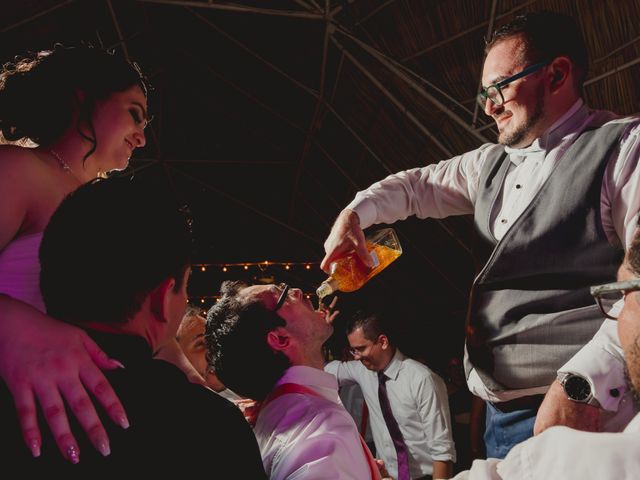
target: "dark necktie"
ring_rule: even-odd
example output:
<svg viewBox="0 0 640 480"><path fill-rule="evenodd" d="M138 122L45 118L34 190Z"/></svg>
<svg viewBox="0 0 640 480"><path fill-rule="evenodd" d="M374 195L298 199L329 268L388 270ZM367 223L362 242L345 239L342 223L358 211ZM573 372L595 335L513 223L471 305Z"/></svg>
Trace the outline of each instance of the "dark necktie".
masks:
<svg viewBox="0 0 640 480"><path fill-rule="evenodd" d="M409 471L408 458L408 451L398 424L393 415L386 390L386 382L388 378L382 371L378 371L378 378L379 382L378 395L383 416L394 445L397 454L398 474L397 480L411 480Z"/></svg>

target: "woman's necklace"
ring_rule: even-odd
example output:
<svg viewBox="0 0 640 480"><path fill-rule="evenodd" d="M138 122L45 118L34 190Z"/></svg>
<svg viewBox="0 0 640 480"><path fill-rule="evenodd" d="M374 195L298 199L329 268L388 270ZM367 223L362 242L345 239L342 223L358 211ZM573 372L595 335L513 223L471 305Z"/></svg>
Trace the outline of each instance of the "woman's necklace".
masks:
<svg viewBox="0 0 640 480"><path fill-rule="evenodd" d="M49 149L49 153L55 158L63 170L69 173L77 180L82 184L86 181L81 180L75 173L66 161L53 149ZM103 179L108 178L108 175L103 171L99 169L96 174L96 178Z"/></svg>
<svg viewBox="0 0 640 480"><path fill-rule="evenodd" d="M69 173L77 180L78 180L81 184L84 183L75 173L69 165L55 150L51 149L49 149L49 153L54 157L60 166L64 171Z"/></svg>

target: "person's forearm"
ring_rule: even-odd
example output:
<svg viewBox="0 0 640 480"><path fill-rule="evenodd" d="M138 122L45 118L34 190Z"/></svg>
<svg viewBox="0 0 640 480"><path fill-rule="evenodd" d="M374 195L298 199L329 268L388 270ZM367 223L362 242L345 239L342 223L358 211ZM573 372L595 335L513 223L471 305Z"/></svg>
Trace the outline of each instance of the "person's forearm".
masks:
<svg viewBox="0 0 640 480"><path fill-rule="evenodd" d="M583 403L576 402L568 399L559 381L555 380L547 393L543 402L538 411L534 427L534 435L538 435L551 426L560 425L567 426L574 429L594 432L599 430L600 412L600 408Z"/></svg>
<svg viewBox="0 0 640 480"><path fill-rule="evenodd" d="M433 460L433 468L432 479L448 479L452 476L453 472L453 461L439 461Z"/></svg>
<svg viewBox="0 0 640 480"><path fill-rule="evenodd" d="M443 218L449 216L473 213L473 204L478 187L477 182L486 157L484 153L490 145L485 145L477 149L463 154L454 158L420 168L416 168L392 174L358 193L352 202L346 208L357 211L360 217L361 227L366 228L372 224L383 223L390 224L413 215L423 218Z"/></svg>
<svg viewBox="0 0 640 480"><path fill-rule="evenodd" d="M617 411L621 400L627 388L624 375L624 356L617 332L617 322L606 319L592 339L575 355L557 371L562 374L573 373L588 379L593 388L592 392L600 407L611 412Z"/></svg>
<svg viewBox="0 0 640 480"><path fill-rule="evenodd" d="M469 440L472 460L485 457L485 451L483 438L484 428L486 403L479 397L473 395L471 402L470 429L470 436Z"/></svg>

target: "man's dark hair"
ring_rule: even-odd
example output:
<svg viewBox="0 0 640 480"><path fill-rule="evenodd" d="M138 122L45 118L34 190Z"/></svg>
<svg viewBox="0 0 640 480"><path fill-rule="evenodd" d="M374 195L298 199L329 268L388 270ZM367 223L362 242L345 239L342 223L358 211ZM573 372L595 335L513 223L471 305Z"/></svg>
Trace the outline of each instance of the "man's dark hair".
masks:
<svg viewBox="0 0 640 480"><path fill-rule="evenodd" d="M588 71L588 54L580 28L572 17L556 12L543 11L528 13L518 16L509 23L496 29L486 44L485 53L489 52L497 43L515 36L522 35L525 43L525 49L520 60L522 64L532 64L546 61L550 61L559 56L566 56L571 60L574 66L575 87L578 92L582 92L583 85Z"/></svg>
<svg viewBox="0 0 640 480"><path fill-rule="evenodd" d="M381 311L379 312L374 312L366 310L357 310L348 321L346 327L346 334L348 335L359 328L362 328L365 339L375 342L378 339L379 335L384 334L389 339L389 343L393 345L394 343L394 335L385 319L387 315Z"/></svg>
<svg viewBox="0 0 640 480"><path fill-rule="evenodd" d="M44 233L40 249L41 276L40 285L48 313L62 320L75 323L124 323L139 311L146 296L168 278L176 279L176 291L181 286L184 273L190 262L191 237L189 220L173 199L169 192L147 185L139 177L129 178L120 177L103 180L96 180L81 187L66 198L54 213Z"/></svg>
<svg viewBox="0 0 640 480"><path fill-rule="evenodd" d="M241 395L260 401L264 399L284 373L291 365L288 358L281 352L274 351L267 343L267 334L279 326L285 326L286 322L275 312L268 309L260 297L245 298L238 295L239 291L248 285L241 282L224 282L221 287L222 298L208 311L205 333L205 342L207 346L207 358L209 365L216 373L218 377L227 387Z"/></svg>

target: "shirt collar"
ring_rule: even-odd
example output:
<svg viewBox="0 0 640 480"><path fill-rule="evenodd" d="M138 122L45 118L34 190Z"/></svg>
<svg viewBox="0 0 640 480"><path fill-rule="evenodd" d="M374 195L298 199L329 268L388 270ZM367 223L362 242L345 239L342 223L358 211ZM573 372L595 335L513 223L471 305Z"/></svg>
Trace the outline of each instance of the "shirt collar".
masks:
<svg viewBox="0 0 640 480"><path fill-rule="evenodd" d="M390 379L396 380L402 365L403 360L406 358L398 348L393 357L385 369L383 370L385 375Z"/></svg>
<svg viewBox="0 0 640 480"><path fill-rule="evenodd" d="M509 156L511 161L517 165L521 163L525 157L542 154L545 155L549 151L556 147L567 134L575 132L578 127L583 123L588 115L588 110L583 100L580 98L566 111L542 136L538 138L529 146L521 149L505 146L505 151Z"/></svg>
<svg viewBox="0 0 640 480"><path fill-rule="evenodd" d="M286 383L295 383L311 387L333 389L337 391L338 385L336 377L332 374L327 373L322 370L316 368L305 366L290 366L285 372L275 385L280 385Z"/></svg>

